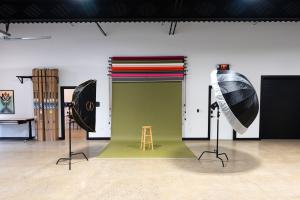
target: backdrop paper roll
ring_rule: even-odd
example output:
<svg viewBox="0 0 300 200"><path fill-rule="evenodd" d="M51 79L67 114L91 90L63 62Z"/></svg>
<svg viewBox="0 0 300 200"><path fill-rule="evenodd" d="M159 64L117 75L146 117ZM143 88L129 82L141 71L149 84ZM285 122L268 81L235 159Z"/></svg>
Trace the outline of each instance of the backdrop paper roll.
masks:
<svg viewBox="0 0 300 200"><path fill-rule="evenodd" d="M111 57L110 62L109 70L109 74L112 78L112 82L134 82L157 81L183 81L186 74L186 69L185 65L186 61L184 56L146 56L144 57Z"/></svg>
<svg viewBox="0 0 300 200"><path fill-rule="evenodd" d="M258 113L259 107L258 97L254 88L248 79L243 75L230 70L226 70L222 71L218 70L214 70L211 74L211 83L214 90L217 102L228 121L231 125L235 131L241 134L245 132L255 119Z"/></svg>

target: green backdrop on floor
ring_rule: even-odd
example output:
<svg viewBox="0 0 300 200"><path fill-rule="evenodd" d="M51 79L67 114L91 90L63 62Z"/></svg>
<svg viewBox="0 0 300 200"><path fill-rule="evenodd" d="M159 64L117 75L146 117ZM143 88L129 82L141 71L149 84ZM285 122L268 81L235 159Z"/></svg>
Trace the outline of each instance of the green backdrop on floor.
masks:
<svg viewBox="0 0 300 200"><path fill-rule="evenodd" d="M116 82L112 84L112 134L110 144L101 152L100 157L168 157L172 158L185 157L195 157L192 153L185 145L182 141L182 82L160 82L118 83ZM145 125L152 125L154 150L142 151L140 148L141 128Z"/></svg>

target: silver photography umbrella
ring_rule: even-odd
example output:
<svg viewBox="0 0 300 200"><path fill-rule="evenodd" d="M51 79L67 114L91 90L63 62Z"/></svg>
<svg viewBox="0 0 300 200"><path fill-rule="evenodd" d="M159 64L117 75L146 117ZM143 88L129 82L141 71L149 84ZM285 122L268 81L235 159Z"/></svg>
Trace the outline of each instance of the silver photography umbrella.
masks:
<svg viewBox="0 0 300 200"><path fill-rule="evenodd" d="M248 79L243 75L230 70L214 70L211 74L211 83L215 93L216 100L221 109L228 121L231 125L235 131L241 134L245 132L255 119L258 113L259 107L258 97L254 88Z"/></svg>

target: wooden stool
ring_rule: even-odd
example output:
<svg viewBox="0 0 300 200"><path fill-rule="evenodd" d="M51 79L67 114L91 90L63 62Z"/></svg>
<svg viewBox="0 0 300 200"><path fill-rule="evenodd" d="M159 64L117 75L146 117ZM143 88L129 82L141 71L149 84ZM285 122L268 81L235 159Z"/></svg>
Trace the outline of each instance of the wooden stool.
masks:
<svg viewBox="0 0 300 200"><path fill-rule="evenodd" d="M145 151L145 147L147 143L149 145L147 146L153 150L153 145L152 130L152 126L143 126L142 128L141 143L140 148L144 150L142 151ZM147 141L146 139L147 137Z"/></svg>

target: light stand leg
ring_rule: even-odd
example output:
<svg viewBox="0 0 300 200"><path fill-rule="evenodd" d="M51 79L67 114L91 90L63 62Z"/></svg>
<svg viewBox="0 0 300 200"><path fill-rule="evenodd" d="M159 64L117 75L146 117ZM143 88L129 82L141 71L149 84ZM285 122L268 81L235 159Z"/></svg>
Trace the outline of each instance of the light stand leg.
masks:
<svg viewBox="0 0 300 200"><path fill-rule="evenodd" d="M221 161L223 168L224 166L224 162L222 158L218 156L222 155L226 155L225 156L228 162L228 157L226 153L219 153L219 119L220 115L219 106L217 106L217 134L216 149L213 151L203 151L201 155L199 156L198 160L200 160L202 156L206 153L212 153L216 155L216 159L217 158Z"/></svg>
<svg viewBox="0 0 300 200"><path fill-rule="evenodd" d="M203 151L201 155L199 156L198 160L200 160L202 156L206 153L217 153L214 151Z"/></svg>
<svg viewBox="0 0 300 200"><path fill-rule="evenodd" d="M88 162L88 159L86 155L82 152L76 153L72 152L71 139L71 119L72 121L70 114L70 112L71 106L68 106L69 118L69 157L67 158L59 158L56 163L56 165L61 161L63 161L68 160L69 162L68 161L69 166L69 170L71 170L71 164L72 156L77 155L83 155Z"/></svg>

